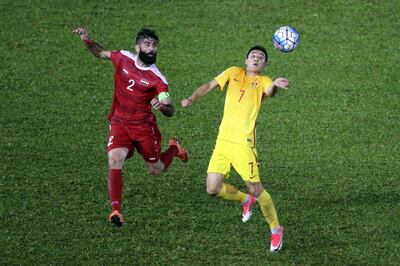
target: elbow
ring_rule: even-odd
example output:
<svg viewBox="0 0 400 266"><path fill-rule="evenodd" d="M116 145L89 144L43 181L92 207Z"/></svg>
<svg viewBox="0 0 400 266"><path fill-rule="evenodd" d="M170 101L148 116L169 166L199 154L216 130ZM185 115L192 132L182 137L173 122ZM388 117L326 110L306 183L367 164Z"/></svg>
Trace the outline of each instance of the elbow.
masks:
<svg viewBox="0 0 400 266"><path fill-rule="evenodd" d="M172 117L174 115L174 111L173 110L169 112L165 112L163 113L164 115L164 116L168 117Z"/></svg>
<svg viewBox="0 0 400 266"><path fill-rule="evenodd" d="M270 93L266 93L266 96L270 98L275 96L275 92L268 92Z"/></svg>
<svg viewBox="0 0 400 266"><path fill-rule="evenodd" d="M95 56L102 59L107 59L108 58L107 55L104 54L104 53L100 53Z"/></svg>

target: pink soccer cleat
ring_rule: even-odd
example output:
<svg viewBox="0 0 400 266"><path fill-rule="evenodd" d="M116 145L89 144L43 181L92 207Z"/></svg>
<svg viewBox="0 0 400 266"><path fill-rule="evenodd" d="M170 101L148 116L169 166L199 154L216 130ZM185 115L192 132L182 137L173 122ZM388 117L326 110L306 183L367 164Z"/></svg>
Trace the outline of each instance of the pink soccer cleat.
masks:
<svg viewBox="0 0 400 266"><path fill-rule="evenodd" d="M270 252L277 252L282 249L283 242L284 228L281 224L279 227L279 233L273 234L271 234L271 241Z"/></svg>
<svg viewBox="0 0 400 266"><path fill-rule="evenodd" d="M242 218L242 222L244 223L248 221L251 217L252 215L252 211L251 209L253 205L256 201L256 199L253 195L249 194L247 196L249 197L247 203L242 204L243 211Z"/></svg>

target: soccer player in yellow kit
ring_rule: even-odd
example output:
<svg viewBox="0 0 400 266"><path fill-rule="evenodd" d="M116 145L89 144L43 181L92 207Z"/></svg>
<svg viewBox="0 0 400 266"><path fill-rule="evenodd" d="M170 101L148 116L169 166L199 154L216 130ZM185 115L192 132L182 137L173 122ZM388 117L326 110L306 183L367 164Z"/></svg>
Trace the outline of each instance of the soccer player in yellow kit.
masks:
<svg viewBox="0 0 400 266"><path fill-rule="evenodd" d="M213 153L210 160L207 172L207 194L224 199L240 202L243 208L242 222L247 222L252 214L251 209L253 204L257 201L271 230L271 241L270 252L277 252L282 248L284 229L279 222L272 198L268 192L262 186L259 174L259 166L256 149L256 120L264 97L273 97L278 89L287 89L289 84L288 80L284 78L271 79L270 77L261 75L267 63L268 57L266 50L261 46L255 46L249 49L245 63L247 67L243 68L234 66L227 69L208 83L203 84L187 99L182 100L182 107L188 107L215 88L222 90L227 85L224 113ZM249 193L248 195L231 185L224 182L229 176L231 164L247 185Z"/></svg>

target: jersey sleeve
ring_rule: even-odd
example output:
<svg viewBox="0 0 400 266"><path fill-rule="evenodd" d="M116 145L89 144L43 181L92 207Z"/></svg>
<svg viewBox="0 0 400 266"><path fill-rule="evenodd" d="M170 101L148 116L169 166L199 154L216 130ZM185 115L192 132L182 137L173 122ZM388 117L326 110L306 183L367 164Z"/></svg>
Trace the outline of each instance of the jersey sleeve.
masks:
<svg viewBox="0 0 400 266"><path fill-rule="evenodd" d="M118 68L119 66L122 55L120 51L112 51L111 54L111 60L114 66L114 68Z"/></svg>
<svg viewBox="0 0 400 266"><path fill-rule="evenodd" d="M165 92L169 92L169 87L167 83L165 83L160 79L156 84L155 88L158 96L161 93Z"/></svg>
<svg viewBox="0 0 400 266"><path fill-rule="evenodd" d="M272 78L271 78L268 76L264 76L263 83L264 83L262 87L263 92L261 93L265 94L265 90L272 85L273 81Z"/></svg>
<svg viewBox="0 0 400 266"><path fill-rule="evenodd" d="M217 82L220 88L220 90L223 90L225 86L233 76L233 72L238 68L236 67L230 67L221 73L221 74L214 78Z"/></svg>

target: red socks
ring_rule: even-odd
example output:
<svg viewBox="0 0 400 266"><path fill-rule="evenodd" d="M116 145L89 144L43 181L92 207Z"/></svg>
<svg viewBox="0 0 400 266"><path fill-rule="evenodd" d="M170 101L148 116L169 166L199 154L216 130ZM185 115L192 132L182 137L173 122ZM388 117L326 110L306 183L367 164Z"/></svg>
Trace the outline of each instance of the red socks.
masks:
<svg viewBox="0 0 400 266"><path fill-rule="evenodd" d="M108 176L108 189L112 210L117 210L121 212L122 198L122 188L123 184L122 177L122 169L109 169Z"/></svg>
<svg viewBox="0 0 400 266"><path fill-rule="evenodd" d="M109 196L112 208L112 211L117 210L121 212L122 200L122 189L123 185L122 176L122 169L109 169L108 174L108 188ZM164 164L166 170L170 166L172 162L174 157L178 152L178 148L172 144L165 152L161 153L161 160Z"/></svg>
<svg viewBox="0 0 400 266"><path fill-rule="evenodd" d="M169 167L173 160L174 156L178 153L178 148L174 145L172 145L168 147L168 148L165 152L161 153L160 159L164 164L166 170Z"/></svg>

